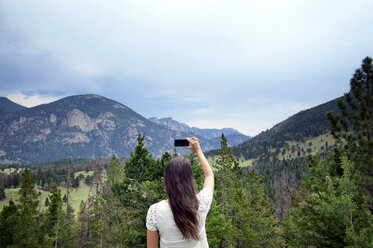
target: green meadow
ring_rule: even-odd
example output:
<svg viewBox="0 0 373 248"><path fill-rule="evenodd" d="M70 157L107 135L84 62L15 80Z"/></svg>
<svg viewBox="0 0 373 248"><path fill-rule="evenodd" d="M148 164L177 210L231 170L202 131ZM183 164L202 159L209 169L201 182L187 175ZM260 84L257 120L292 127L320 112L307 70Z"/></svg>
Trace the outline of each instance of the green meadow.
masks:
<svg viewBox="0 0 373 248"><path fill-rule="evenodd" d="M70 192L71 200L71 205L73 208L76 215L79 211L81 201L86 201L88 198L88 194L92 195L94 191L93 188L85 184L82 179L78 188L72 188ZM11 199L16 202L18 202L18 192L20 188L8 188L10 189L5 189L6 197L7 198L0 202L0 210L2 210L3 206L8 204ZM50 192L43 190L38 186L36 186L36 190L42 194L39 197L39 209L43 210L46 209L45 204L46 199ZM79 175L79 174L83 174L84 176L89 175L93 175L93 171L86 172L82 171L83 172L76 172L75 177ZM67 192L66 187L58 186L63 197Z"/></svg>

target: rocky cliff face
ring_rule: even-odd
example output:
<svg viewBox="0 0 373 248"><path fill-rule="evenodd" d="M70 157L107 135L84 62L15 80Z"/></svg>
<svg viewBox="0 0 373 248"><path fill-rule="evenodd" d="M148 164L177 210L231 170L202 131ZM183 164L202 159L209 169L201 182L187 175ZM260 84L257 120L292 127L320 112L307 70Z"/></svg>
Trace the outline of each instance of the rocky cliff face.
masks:
<svg viewBox="0 0 373 248"><path fill-rule="evenodd" d="M137 143L137 135L145 133L146 146L153 155L157 157L165 152L173 150L173 139L192 136L184 131L170 130L154 123L143 117L129 108L119 103L97 95L81 95L64 98L55 102L13 112L0 115L0 162L4 163L15 162L22 162L35 163L69 157L94 158L99 154L105 157L114 154L125 157L129 155ZM219 147L219 142L207 140L198 135L204 150L213 149Z"/></svg>
<svg viewBox="0 0 373 248"><path fill-rule="evenodd" d="M165 127L170 130L178 131L183 132L189 133L193 133L193 130L189 126L184 123L181 123L174 120L170 117L164 118L159 119L155 117L150 117L149 120L155 123Z"/></svg>

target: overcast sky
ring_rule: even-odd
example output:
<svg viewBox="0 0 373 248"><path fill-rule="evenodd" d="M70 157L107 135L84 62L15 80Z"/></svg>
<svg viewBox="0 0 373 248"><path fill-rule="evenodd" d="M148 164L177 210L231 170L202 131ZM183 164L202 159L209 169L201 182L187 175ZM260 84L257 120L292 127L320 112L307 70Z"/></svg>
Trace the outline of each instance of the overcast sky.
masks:
<svg viewBox="0 0 373 248"><path fill-rule="evenodd" d="M248 135L255 135L298 112L336 98L348 91L350 78L365 56L373 56L373 0L226 0L141 0L73 1L0 0L0 94L28 107L52 101L70 95L94 93L120 102L146 117L171 117L181 122L202 128L215 128L232 127Z"/></svg>

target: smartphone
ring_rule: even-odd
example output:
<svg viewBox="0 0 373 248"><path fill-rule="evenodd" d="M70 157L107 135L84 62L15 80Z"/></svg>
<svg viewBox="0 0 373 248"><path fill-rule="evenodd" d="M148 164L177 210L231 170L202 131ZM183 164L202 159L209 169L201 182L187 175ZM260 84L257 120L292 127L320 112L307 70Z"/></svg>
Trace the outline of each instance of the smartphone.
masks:
<svg viewBox="0 0 373 248"><path fill-rule="evenodd" d="M182 147L186 146L189 146L189 141L185 139L176 139L174 140L174 144L175 148L177 146L184 146Z"/></svg>

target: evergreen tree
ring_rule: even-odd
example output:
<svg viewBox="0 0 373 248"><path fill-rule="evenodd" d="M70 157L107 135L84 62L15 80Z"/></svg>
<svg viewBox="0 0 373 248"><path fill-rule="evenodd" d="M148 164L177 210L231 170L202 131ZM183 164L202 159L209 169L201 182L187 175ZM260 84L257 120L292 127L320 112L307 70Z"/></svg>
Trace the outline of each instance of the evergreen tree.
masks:
<svg viewBox="0 0 373 248"><path fill-rule="evenodd" d="M230 148L228 147L227 140L224 135L224 133L222 133L221 138L221 148L219 152L219 157L217 158L215 167L218 170L217 175L218 178L217 183L221 188L220 187L221 192L217 191L220 193L222 208L222 212L223 216L225 214L226 204L226 197L227 179L231 179L233 175L232 168L237 164L233 156Z"/></svg>
<svg viewBox="0 0 373 248"><path fill-rule="evenodd" d="M8 205L9 206L4 206L1 212L0 213L0 247L6 247L10 246L14 244L15 226L15 222L17 219L17 207L13 201L11 200Z"/></svg>
<svg viewBox="0 0 373 248"><path fill-rule="evenodd" d="M93 184L95 185L96 191L96 195L99 195L103 184L103 179L102 181L103 176L103 172L104 170L103 165L103 161L100 154L96 160L96 166L94 170L94 173L93 178L94 176Z"/></svg>
<svg viewBox="0 0 373 248"><path fill-rule="evenodd" d="M119 183L123 180L124 176L124 170L118 158L114 155L113 155L110 162L110 166L107 172L107 177L106 179L110 185L113 185Z"/></svg>
<svg viewBox="0 0 373 248"><path fill-rule="evenodd" d="M29 247L31 248L38 247L39 243L40 228L40 224L38 220L38 208L40 192L36 192L34 182L29 169L23 170L21 181L21 187L19 191L19 203L18 207L19 211L19 215L16 221L14 236L14 244L10 247Z"/></svg>
<svg viewBox="0 0 373 248"><path fill-rule="evenodd" d="M126 162L125 171L126 177L130 178L135 179L139 182L149 180L153 180L153 171L157 169L156 166L156 162L145 146L144 140L146 135L139 134L137 139L138 143L135 149L135 153L131 153L130 159Z"/></svg>
<svg viewBox="0 0 373 248"><path fill-rule="evenodd" d="M232 221L230 218L222 214L222 208L221 204L217 204L216 200L213 199L206 221L206 233L208 238L208 242L210 247L235 247L235 240L232 234L232 231L234 228Z"/></svg>
<svg viewBox="0 0 373 248"><path fill-rule="evenodd" d="M91 235L91 228L89 224L90 214L89 212L91 199L89 195L88 198L86 202L82 201L81 200L80 208L79 212L77 216L78 220L77 233L76 241L78 246L81 247L88 247L90 243Z"/></svg>
<svg viewBox="0 0 373 248"><path fill-rule="evenodd" d="M89 211L89 222L85 225L89 226L91 236L90 243L100 247L120 247L123 242L122 240L124 229L123 225L126 223L125 218L125 210L121 205L119 199L113 194L113 188L115 188L122 183L125 178L124 173L124 169L121 165L119 159L114 155L112 156L105 183L102 185L102 189L99 194L94 196L91 201L92 205Z"/></svg>
<svg viewBox="0 0 373 248"><path fill-rule="evenodd" d="M222 134L220 155L218 156L216 168L219 170L215 173L217 180L215 191L215 198L217 202L221 201L221 205L213 202L207 221L207 231L212 239L210 245L216 247L284 247L284 242L280 235L280 230L277 225L277 221L274 216L274 212L264 192L264 185L260 182L261 178L252 170L248 176L244 178L243 171L235 160L223 134ZM228 228L229 232L223 233ZM224 221L218 224L218 221Z"/></svg>
<svg viewBox="0 0 373 248"><path fill-rule="evenodd" d="M373 200L373 71L372 58L367 57L362 60L361 68L356 70L350 82L350 91L346 93L344 99L340 99L337 103L340 111L340 115L335 115L330 112L326 114L331 124L331 130L333 135L344 147L349 157L354 163L353 173L355 178L355 182L370 194L371 200ZM373 214L373 204L371 204L371 210ZM363 190L361 194L365 194Z"/></svg>
<svg viewBox="0 0 373 248"><path fill-rule="evenodd" d="M6 198L5 188L1 186L0 187L0 201L5 200L3 199L7 199Z"/></svg>
<svg viewBox="0 0 373 248"><path fill-rule="evenodd" d="M66 182L66 212L67 216L66 217L67 219L71 219L73 216L74 209L72 208L71 203L70 190L71 192L71 169L69 168L67 169Z"/></svg>
<svg viewBox="0 0 373 248"><path fill-rule="evenodd" d="M175 148L174 146L172 157L174 158L178 156L179 156L177 152L176 146Z"/></svg>
<svg viewBox="0 0 373 248"><path fill-rule="evenodd" d="M235 181L236 189L233 193L233 198L232 203L234 212L239 215L233 217L238 219L236 226L242 226L239 230L242 234L241 242L242 246L240 247L284 247L285 243L281 235L281 231L278 225L278 222L274 215L274 211L267 197L264 192L264 185L261 181L261 177L252 170L251 170L248 176L243 180Z"/></svg>
<svg viewBox="0 0 373 248"><path fill-rule="evenodd" d="M356 201L359 191L359 187L354 183L353 174L354 166L352 162L348 160L346 156L342 154L341 156L331 156L325 161L321 161L316 157L311 157L310 162L310 176L305 178L301 187L293 201L293 209L286 217L284 221L285 238L289 247L373 247L373 219L371 215L367 204L361 204ZM343 174L339 175L335 173L337 167L343 169Z"/></svg>
<svg viewBox="0 0 373 248"><path fill-rule="evenodd" d="M203 186L204 182L204 173L202 168L197 158L196 154L192 152L189 156L189 160L191 164L195 180L199 190L201 190Z"/></svg>
<svg viewBox="0 0 373 248"><path fill-rule="evenodd" d="M47 212L46 226L48 231L49 237L52 240L55 247L73 247L74 244L72 230L74 225L70 218L69 220L66 214L63 210L63 206L61 190L57 186L57 185L53 183L50 196L47 198L50 198L50 203Z"/></svg>
<svg viewBox="0 0 373 248"><path fill-rule="evenodd" d="M157 179L160 180L163 184L164 182L164 170L169 161L173 158L169 152L165 152L162 156L154 172L154 176L156 176L152 179L157 180Z"/></svg>

